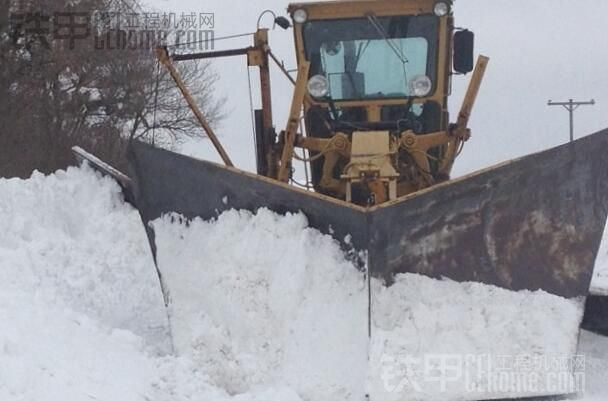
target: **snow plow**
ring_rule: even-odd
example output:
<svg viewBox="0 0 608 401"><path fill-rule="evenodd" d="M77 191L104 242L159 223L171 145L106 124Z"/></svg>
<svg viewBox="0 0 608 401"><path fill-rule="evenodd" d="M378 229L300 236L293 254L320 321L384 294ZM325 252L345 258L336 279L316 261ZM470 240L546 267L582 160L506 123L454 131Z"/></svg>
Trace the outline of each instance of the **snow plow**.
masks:
<svg viewBox="0 0 608 401"><path fill-rule="evenodd" d="M293 22L279 16L274 22L284 28L293 27L298 66L295 79L277 61L277 65L295 84L286 128L278 133L273 122L269 67L276 59L268 44L268 30L259 29L250 48L192 54L170 54L166 48L156 50L160 63L167 68L185 99L221 157L224 165L188 157L139 142L131 143L129 177L120 176L121 185L140 212L155 256L157 248L152 221L175 212L189 219L212 219L230 209L255 211L264 207L278 213L304 213L312 227L336 239L371 280L376 280L389 289L405 273L462 283L479 283L515 292L540 291L582 305L587 297L608 211L608 129L559 147L499 165L459 179L450 179L452 166L471 135L468 124L489 59L481 55L474 64L473 32L455 29L451 1L419 0L366 0L293 4L288 7ZM259 67L262 108L255 111L255 146L257 169L255 174L236 168L183 82L174 63L182 61L244 55L249 67ZM471 81L455 123L450 123L447 104L452 76L472 73ZM572 393L572 388L555 390L545 388L526 392L510 391L460 395L456 398L470 400L552 396ZM560 351L571 357L574 353L583 310L577 318L553 329L569 333L569 349ZM374 303L370 294L370 337L375 316L382 315L382 306ZM310 182L299 189L296 166L300 161ZM397 399L381 392L371 399ZM113 176L117 173L105 166L100 170ZM520 305L523 316L527 305Z"/></svg>

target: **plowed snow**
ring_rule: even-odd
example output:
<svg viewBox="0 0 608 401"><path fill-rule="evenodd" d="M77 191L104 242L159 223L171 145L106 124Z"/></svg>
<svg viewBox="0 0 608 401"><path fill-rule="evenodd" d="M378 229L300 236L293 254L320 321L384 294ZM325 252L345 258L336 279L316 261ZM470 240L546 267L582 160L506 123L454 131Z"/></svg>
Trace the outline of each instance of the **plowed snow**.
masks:
<svg viewBox="0 0 608 401"><path fill-rule="evenodd" d="M101 178L88 169L72 169L46 177L36 174L30 180L0 180L0 350L0 401L184 401L188 400L235 401L361 400L374 383L368 382L367 293L365 277L344 260L334 241L307 227L303 216L279 217L267 211L257 214L230 212L220 217L220 222L185 225L168 219L156 223L166 246L159 255L175 274L167 274L167 285L172 291L171 317L176 325L176 355L172 353L165 308L143 228L137 212L122 202L119 189L110 179ZM515 351L509 344L514 334L525 335L541 331L561 316L566 322L573 317L568 305L545 294L519 294L520 303L550 303L555 309L545 316L528 316L524 327L499 327L515 314L510 294L481 286L443 282L431 293L431 279L403 276L401 280L403 299L374 317L375 327L370 356L389 337L398 333L407 352L443 352L460 343L466 351ZM608 362L604 340L586 333L584 351L594 354L588 401L604 399L608 394L605 376ZM564 347L558 334L545 341L519 342L517 346L533 347L539 354ZM467 305L455 301L462 295L475 295L482 305ZM377 288L372 297L380 304L391 295ZM494 312L494 323L481 319ZM431 326L438 317L446 326ZM496 337L483 337L483 333L501 334Z"/></svg>

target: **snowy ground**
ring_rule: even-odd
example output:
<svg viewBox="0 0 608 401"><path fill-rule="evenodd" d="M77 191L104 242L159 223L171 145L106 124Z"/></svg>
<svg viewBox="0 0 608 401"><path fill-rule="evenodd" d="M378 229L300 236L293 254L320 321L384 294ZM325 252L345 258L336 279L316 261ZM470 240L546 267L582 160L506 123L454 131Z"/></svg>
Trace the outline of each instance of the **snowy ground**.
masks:
<svg viewBox="0 0 608 401"><path fill-rule="evenodd" d="M211 384L206 375L189 359L166 355L171 349L166 312L144 232L137 212L122 202L119 188L110 179L101 179L89 170L72 169L47 177L36 174L29 180L0 180L0 283L0 401L141 401L224 400L230 398L224 390ZM264 389L241 397L238 401L255 400L256 394L265 399L297 399L294 394L276 388L270 397L264 397Z"/></svg>
<svg viewBox="0 0 608 401"><path fill-rule="evenodd" d="M303 215L278 216L264 209L257 214L233 211L225 213L215 222L194 221L186 224L177 217L167 217L155 223L159 266L171 295L171 317L177 347L181 354L191 354L219 385L233 393L249 391L252 387L278 382L287 384L305 399L325 401L336 400L363 400L366 392L375 400L401 400L406 391L410 400L470 399L473 385L477 399L503 398L561 391L544 388L526 390L482 388L495 378L476 361L487 357L495 365L497 356L527 357L540 360L558 355L575 355L578 329L582 315L582 304L540 292L512 292L480 284L464 284L434 280L415 275L401 275L390 289L374 279L372 294L372 336L369 342L368 316L369 294L365 275L346 262L335 242L308 227ZM425 377L425 364L429 355L439 358L445 356L471 359L454 380L446 381L446 388L437 385L436 378ZM404 378L396 369L411 368L406 378L415 385L399 387ZM420 363L403 366L403 357ZM542 367L530 373L547 375ZM391 371L396 373L392 380L386 380Z"/></svg>
<svg viewBox="0 0 608 401"><path fill-rule="evenodd" d="M279 382L294 388L304 399L324 401L339 400L364 400L366 372L358 367L366 366L368 337L367 322L366 281L363 274L357 274L334 243L316 231L307 228L304 216L294 215L283 218L264 210L255 216L247 212L230 211L222 215L216 223L196 221L187 226L168 218L155 223L159 264L171 294L171 318L174 329L176 348L182 354L191 355L210 375L215 383L233 393L247 392L253 388Z"/></svg>
<svg viewBox="0 0 608 401"><path fill-rule="evenodd" d="M357 368L367 363L367 354L359 351L368 344L366 281L343 259L333 241L308 228L302 216L280 217L266 211L255 216L234 212L223 215L220 224L201 223L186 227L177 221L157 221L160 243L168 244L159 254L175 273L166 275L166 287L181 289L171 293L170 317L176 329L173 342L168 334L168 320L144 232L137 213L122 202L118 186L86 169L72 169L47 177L35 174L30 180L0 180L0 280L3 284L0 294L0 401L139 401L232 400L239 401L358 400L374 383L366 383L368 372ZM386 344L386 335L395 332L395 321L407 337L402 345L408 349L414 338L417 352L460 344L470 348L479 345L474 339L494 328L492 335L517 338L523 351L532 346L539 355L570 347L553 331L549 341L528 342L526 338L561 319L563 324L576 315L575 307L545 294L522 294L519 303L549 305L550 314L526 320L526 327L512 328L505 324L517 310L505 308L498 313L487 305L492 297L505 304L513 300L513 294L472 285L450 289L476 298L475 305L459 305L475 318L462 328L446 301L431 311L427 301L415 303L431 290L430 280L416 277L400 277L407 296L400 300L411 316L436 314L430 318L399 321L389 307L373 311L376 336L370 349L373 363L373 350ZM605 400L608 395L608 340L584 332L581 351L587 355L587 401ZM421 327L407 326L412 322L445 322L440 331L459 330L467 334L455 339L440 335L420 336ZM393 295L377 287L372 294L377 306ZM494 345L488 342L482 352L514 352ZM226 243L236 241L241 244L227 252ZM438 291L447 291L456 284L446 282ZM205 270L191 261L205 261ZM206 308L195 307L201 299Z"/></svg>

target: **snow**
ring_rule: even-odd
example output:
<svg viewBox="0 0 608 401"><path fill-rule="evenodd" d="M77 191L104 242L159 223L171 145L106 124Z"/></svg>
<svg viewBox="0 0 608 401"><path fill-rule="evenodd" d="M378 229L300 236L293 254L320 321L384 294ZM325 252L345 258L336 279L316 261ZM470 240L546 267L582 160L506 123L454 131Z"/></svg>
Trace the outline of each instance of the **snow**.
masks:
<svg viewBox="0 0 608 401"><path fill-rule="evenodd" d="M2 263L0 278L4 290L27 290L32 300L60 307L69 307L110 327L129 330L155 344L161 343L158 337L166 336L167 326L158 287L158 282L153 275L153 262L137 212L125 206L118 186L109 179L100 179L88 170L72 169L46 177L36 172L29 180L0 180L0 219L2 226L0 233L0 259Z"/></svg>
<svg viewBox="0 0 608 401"><path fill-rule="evenodd" d="M156 221L159 256L170 298L169 317L174 326L173 339L169 338L167 312L138 212L122 201L119 188L111 179L100 177L88 168L72 169L46 177L36 173L28 180L0 180L0 281L0 401L184 401L188 400L247 401L362 400L382 372L374 369L385 355L439 353L540 355L571 352L571 345L562 329L575 323L578 305L544 293L513 293L477 284L459 284L410 275L399 276L396 285L387 289L372 281L372 340L368 338L368 288L365 276L344 259L335 241L309 228L302 215L281 217L264 210L255 215L245 212L228 211L213 222L197 221L187 224L175 216ZM581 351L587 355L587 401L598 401L608 396L608 341L584 332ZM426 385L422 399L433 399L437 392ZM449 388L454 395L462 389Z"/></svg>
<svg viewBox="0 0 608 401"><path fill-rule="evenodd" d="M150 363L142 351L141 339L128 331L114 330L105 327L85 316L32 298L30 294L3 291L0 295L0 320L3 328L0 337L0 400L22 400L43 401L92 399L111 400L139 400L148 389L146 384L154 374L154 365Z"/></svg>
<svg viewBox="0 0 608 401"><path fill-rule="evenodd" d="M0 298L0 399L38 401L101 399L139 400L154 367L142 351L145 339L162 349L167 326L161 308L153 308L154 304L160 305L153 278L146 273L150 268L150 260L135 212L124 207L117 186L110 180L99 179L91 171L73 169L47 177L36 173L28 180L0 180L0 221L4 222L0 235L0 280L3 284Z"/></svg>
<svg viewBox="0 0 608 401"><path fill-rule="evenodd" d="M0 234L0 372L0 401L78 401L91 400L114 401L183 401L196 399L227 400L232 398L224 390L209 384L208 376L192 360L167 354L171 349L166 312L147 241L138 213L122 201L119 188L110 178L101 178L90 170L74 168L46 177L36 173L28 180L0 180L0 220L4 224ZM278 387L274 389L257 390L241 397L238 401L270 399L299 400L290 390Z"/></svg>
<svg viewBox="0 0 608 401"><path fill-rule="evenodd" d="M368 328L367 323L367 288L365 276L356 273L333 240L307 227L306 219L301 215L280 216L263 209L256 216L248 212L227 211L214 222L195 221L187 225L176 217L167 217L154 223L158 260L166 285L170 289L171 315L176 347L180 353L191 355L208 372L215 383L233 393L247 392L253 388L279 382L294 388L304 399L324 401L337 400L361 400L365 392L365 371L357 368L367 365Z"/></svg>
<svg viewBox="0 0 608 401"><path fill-rule="evenodd" d="M608 337L604 337L587 332L582 332L581 341L581 345L579 351L580 355L585 355L586 391L585 396L583 401L605 401L608 397Z"/></svg>
<svg viewBox="0 0 608 401"><path fill-rule="evenodd" d="M406 391L410 400L442 400L448 395L453 399L490 399L523 398L533 395L553 395L559 393L550 381L550 377L564 373L560 367L550 368L534 363L548 361L559 355L566 357L576 355L578 329L583 311L583 300L569 300L542 292L521 291L517 293L477 283L457 283L450 281L441 281L411 274L398 276L394 285L388 288L376 282L373 288L373 321L375 329L372 336L371 357L372 399L401 401ZM500 379L520 375L538 375L539 388L518 388L520 381L515 380L511 386L502 386ZM430 364L439 364L437 374L429 375L428 370ZM501 362L508 366L508 376L497 368ZM406 377L400 377L397 369L408 369Z"/></svg>
<svg viewBox="0 0 608 401"><path fill-rule="evenodd" d="M527 358L532 362L549 360L557 355L568 357L576 354L578 328L583 314L583 300L567 300L541 291L516 293L481 284L439 281L415 275L401 275L390 289L372 279L372 335L369 341L369 294L365 275L345 260L337 243L307 226L305 216L298 215L279 216L265 209L255 213L229 210L214 221L184 221L178 216L167 216L153 223L157 241L158 263L170 293L172 322L177 350L192 357L209 372L215 384L234 394L278 382L287 384L306 400L363 400L367 391L372 399L401 400L405 390L411 399L424 401L444 398L448 395L457 399L490 399L562 393L549 384L549 376L567 372L540 366L534 370L511 372L537 374L542 385L538 388L492 387L495 372L481 367L477 361L486 357L495 365L500 356ZM476 358L458 373L463 380L456 380L444 388L425 376L424 363L429 356ZM395 377L394 387L386 378L387 370L398 365L402 356L419 362L406 377ZM418 383L395 391L404 378ZM476 386L473 397L471 386Z"/></svg>

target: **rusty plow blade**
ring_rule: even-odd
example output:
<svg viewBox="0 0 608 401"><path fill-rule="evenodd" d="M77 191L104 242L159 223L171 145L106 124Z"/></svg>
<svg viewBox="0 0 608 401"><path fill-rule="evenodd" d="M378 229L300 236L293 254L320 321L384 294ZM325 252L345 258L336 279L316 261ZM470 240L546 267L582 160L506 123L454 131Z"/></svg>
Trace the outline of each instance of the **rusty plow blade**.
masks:
<svg viewBox="0 0 608 401"><path fill-rule="evenodd" d="M514 290L541 290L566 298L583 297L587 294L608 211L608 129L572 143L500 165L379 207L366 209L310 192L303 191L247 172L188 157L140 143L133 144L130 155L138 207L146 224L164 214L175 212L189 218L211 219L228 209L254 210L267 208L278 213L304 212L311 226L331 235L346 246L368 251L371 275L390 283L397 273L416 273L435 278L443 277L460 282L474 281Z"/></svg>
<svg viewBox="0 0 608 401"><path fill-rule="evenodd" d="M479 338L493 336L520 342L516 348L501 347L502 342L487 342L485 350L488 354L520 352L575 354L579 329L608 212L608 129L572 143L512 161L377 207L364 208L296 188L233 168L191 158L139 143L132 144L130 155L134 196L155 251L154 232L149 223L165 214L178 213L187 218L212 219L228 209L257 210L264 207L281 214L302 212L307 216L310 226L334 237L345 249L366 250L367 259L359 266L366 266L370 274L369 301L370 369L376 373L371 380L370 400L402 400L378 380L383 356L408 355L444 350L449 353L454 326L468 332L459 344L470 344L469 350L480 351ZM575 388L545 388L529 391L492 391L467 392L457 387L446 399L476 400L541 397L573 393ZM439 387L434 381L430 387L420 383L420 398L412 388L409 399L424 400ZM543 348L542 337L552 335L554 347ZM423 317L412 333L411 315ZM459 313L449 309L463 307ZM513 307L505 312L505 303Z"/></svg>

